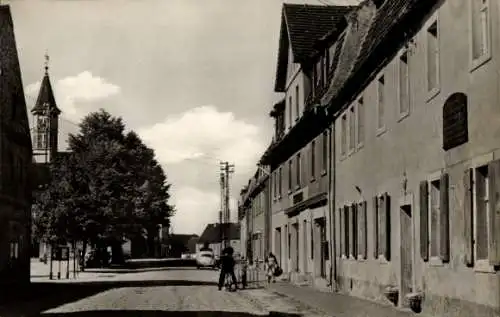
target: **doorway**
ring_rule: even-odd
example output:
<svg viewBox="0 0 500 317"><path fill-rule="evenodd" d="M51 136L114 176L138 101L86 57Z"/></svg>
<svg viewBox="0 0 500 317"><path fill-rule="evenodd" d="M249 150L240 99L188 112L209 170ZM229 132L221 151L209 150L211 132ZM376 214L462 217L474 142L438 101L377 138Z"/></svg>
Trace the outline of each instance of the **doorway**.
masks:
<svg viewBox="0 0 500 317"><path fill-rule="evenodd" d="M303 233L302 237L303 245L303 272L306 273L308 272L308 266L307 247L307 220L303 220L302 233Z"/></svg>
<svg viewBox="0 0 500 317"><path fill-rule="evenodd" d="M281 227L280 229L279 227L275 229L275 243L274 252L277 259L279 259L279 262L280 266L282 262L281 247Z"/></svg>
<svg viewBox="0 0 500 317"><path fill-rule="evenodd" d="M400 249L401 257L401 298L404 298L405 296L413 291L413 231L412 210L411 205L404 205L400 207L400 220L401 250Z"/></svg>

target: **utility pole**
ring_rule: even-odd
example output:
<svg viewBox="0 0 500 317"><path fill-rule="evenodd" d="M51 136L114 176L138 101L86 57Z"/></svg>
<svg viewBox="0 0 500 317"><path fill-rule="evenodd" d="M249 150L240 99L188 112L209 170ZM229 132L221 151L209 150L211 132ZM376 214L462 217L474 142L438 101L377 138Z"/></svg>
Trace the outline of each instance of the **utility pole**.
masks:
<svg viewBox="0 0 500 317"><path fill-rule="evenodd" d="M225 175L221 170L220 175L220 191L221 189L220 196L220 201L221 201L219 213L219 232L220 242L224 241L223 222L223 212L225 209ZM222 247L221 250L222 252Z"/></svg>
<svg viewBox="0 0 500 317"><path fill-rule="evenodd" d="M223 214L222 219L222 223L221 227L223 228L223 247L227 247L228 238L228 231L230 219L230 183L229 185L230 174L234 173L234 164L230 164L226 161L220 163L221 173L224 177L223 185L224 192L222 196L222 201L223 209L222 207ZM222 175L221 178L222 180Z"/></svg>

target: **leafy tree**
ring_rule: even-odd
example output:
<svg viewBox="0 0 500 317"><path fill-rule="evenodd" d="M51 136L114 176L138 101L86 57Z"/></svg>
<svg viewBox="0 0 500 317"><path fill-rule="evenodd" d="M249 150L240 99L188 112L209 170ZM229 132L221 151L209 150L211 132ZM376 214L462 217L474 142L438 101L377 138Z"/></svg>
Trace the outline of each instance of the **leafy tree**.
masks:
<svg viewBox="0 0 500 317"><path fill-rule="evenodd" d="M87 243L97 247L111 244L121 247L113 250L121 250L122 239L135 237L145 228L148 233L148 240L155 241L157 224L168 225L175 208L168 203L170 186L162 168L155 159L154 151L146 146L135 132L125 133L125 126L120 118L113 117L103 109L85 117L79 126L80 132L69 137L69 153L58 158L51 166L51 182L35 196L35 233L49 241L63 240L68 241L83 241L85 250Z"/></svg>

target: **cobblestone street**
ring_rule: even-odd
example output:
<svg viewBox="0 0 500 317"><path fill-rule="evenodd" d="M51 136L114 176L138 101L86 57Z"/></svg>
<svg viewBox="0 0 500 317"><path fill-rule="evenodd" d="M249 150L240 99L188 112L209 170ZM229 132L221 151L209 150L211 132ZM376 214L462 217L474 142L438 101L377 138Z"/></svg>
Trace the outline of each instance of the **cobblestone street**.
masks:
<svg viewBox="0 0 500 317"><path fill-rule="evenodd" d="M37 281L33 285L38 287L40 294L17 304L10 304L0 308L0 316L127 316L242 316L322 316L319 312L300 304L290 298L278 295L261 288L242 290L236 292L218 291L216 284L218 272L213 270L198 270L191 268L172 268L163 270L126 273L118 273L102 275L98 273L86 273L94 276L79 280L64 280L48 282Z"/></svg>

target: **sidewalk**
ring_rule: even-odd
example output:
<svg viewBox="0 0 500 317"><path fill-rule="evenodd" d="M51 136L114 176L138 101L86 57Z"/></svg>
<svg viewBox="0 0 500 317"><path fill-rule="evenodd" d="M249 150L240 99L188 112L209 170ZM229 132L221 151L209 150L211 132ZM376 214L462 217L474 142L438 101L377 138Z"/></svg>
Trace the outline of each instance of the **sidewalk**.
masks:
<svg viewBox="0 0 500 317"><path fill-rule="evenodd" d="M336 317L409 317L418 315L422 316L422 314L416 314L409 311L400 310L395 307L387 306L378 303L347 295L330 292L324 292L308 287L303 287L284 282L277 282L268 287L269 290L278 294L284 295L294 299L301 303L315 308L324 312L329 316Z"/></svg>

